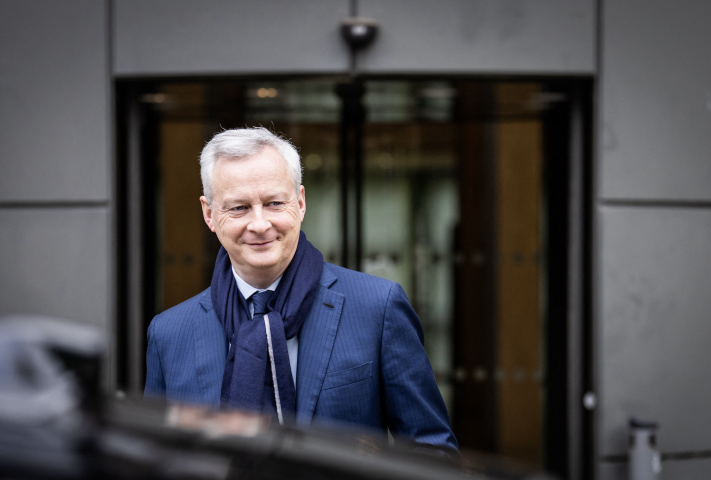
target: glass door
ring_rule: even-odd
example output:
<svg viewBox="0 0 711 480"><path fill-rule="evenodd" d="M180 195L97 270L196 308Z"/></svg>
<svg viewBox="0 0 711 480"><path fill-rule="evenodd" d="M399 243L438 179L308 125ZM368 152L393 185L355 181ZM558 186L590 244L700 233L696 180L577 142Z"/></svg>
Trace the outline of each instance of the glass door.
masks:
<svg viewBox="0 0 711 480"><path fill-rule="evenodd" d="M571 93L575 82L517 81L450 79L368 79L359 84L364 94L355 99L365 115L346 119L340 78L258 79L127 82L119 86L119 98L135 110L121 110L124 144L130 144L131 131L135 131L142 202L141 244L123 251L128 264L138 264L146 277L139 320L127 321L123 329L145 330L153 315L199 293L209 285L219 243L204 224L198 199L201 193L198 158L205 141L224 128L262 125L287 137L298 147L302 158L307 210L302 229L328 262L350 266L402 284L424 327L426 348L461 446L499 453L541 466L551 464L546 448L566 435L567 412L553 407L565 404L568 393L566 362L566 324L569 155ZM126 287L123 298L127 305L137 301ZM129 192L133 177L126 174L122 192ZM357 148L357 163L343 162ZM131 210L127 208L124 224L131 225ZM130 147L119 155L128 164ZM124 371L139 363L123 361ZM142 260L130 262L139 252Z"/></svg>

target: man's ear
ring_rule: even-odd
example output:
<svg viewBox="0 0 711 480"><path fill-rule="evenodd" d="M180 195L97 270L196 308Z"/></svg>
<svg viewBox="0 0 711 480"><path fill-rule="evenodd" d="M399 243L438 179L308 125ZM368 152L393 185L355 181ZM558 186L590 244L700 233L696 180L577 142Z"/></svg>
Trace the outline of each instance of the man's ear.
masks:
<svg viewBox="0 0 711 480"><path fill-rule="evenodd" d="M205 196L201 196L200 199L202 210L204 220L212 232L215 232L214 224L214 220L212 215L212 211L210 203L207 200Z"/></svg>
<svg viewBox="0 0 711 480"><path fill-rule="evenodd" d="M301 217L300 221L303 222L305 214L306 207L305 206L305 189L303 185L302 184L299 188L298 202L300 213L301 211Z"/></svg>

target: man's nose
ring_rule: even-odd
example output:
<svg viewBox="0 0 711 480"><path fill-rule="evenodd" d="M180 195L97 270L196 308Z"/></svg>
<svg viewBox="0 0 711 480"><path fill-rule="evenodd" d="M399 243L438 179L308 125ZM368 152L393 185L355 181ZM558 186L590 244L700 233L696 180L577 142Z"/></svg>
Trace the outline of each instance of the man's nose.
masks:
<svg viewBox="0 0 711 480"><path fill-rule="evenodd" d="M265 216L265 212L262 206L258 205L254 207L253 206L251 220L248 226L249 229L255 233L260 234L264 233L271 227L271 223L269 221Z"/></svg>

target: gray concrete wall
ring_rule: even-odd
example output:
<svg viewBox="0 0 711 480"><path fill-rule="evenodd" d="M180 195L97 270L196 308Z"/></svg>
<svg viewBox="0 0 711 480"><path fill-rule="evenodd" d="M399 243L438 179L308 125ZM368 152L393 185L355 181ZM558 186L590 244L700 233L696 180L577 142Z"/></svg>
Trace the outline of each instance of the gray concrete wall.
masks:
<svg viewBox="0 0 711 480"><path fill-rule="evenodd" d="M38 313L75 319L111 328L112 237L110 205L112 179L110 145L110 86L108 60L107 2L96 0L1 0L0 6L0 173L0 313Z"/></svg>
<svg viewBox="0 0 711 480"><path fill-rule="evenodd" d="M707 459L692 459L694 460L674 461L664 462L663 468L661 474L662 480L676 480L703 479L708 478L708 474L711 470L711 460ZM599 470L599 478L607 480L629 480L629 475L627 465L621 462L604 464Z"/></svg>
<svg viewBox="0 0 711 480"><path fill-rule="evenodd" d="M296 2L269 0L259 2L204 0L115 0L113 13L115 34L114 71L119 76L270 73L312 73L347 72L348 52L339 35L339 22L349 14L349 0L311 0ZM359 0L357 13L377 19L381 26L379 37L358 62L363 71L377 73L492 73L593 74L595 66L595 6L592 0L397 0Z"/></svg>
<svg viewBox="0 0 711 480"><path fill-rule="evenodd" d="M257 2L245 0L115 0L114 5L114 73L119 76L272 73L326 73L346 71L348 66L348 50L339 35L338 24L349 12L349 0L310 0L304 1L262 0Z"/></svg>
<svg viewBox="0 0 711 480"><path fill-rule="evenodd" d="M660 206L650 207L618 206L600 207L602 226L602 288L601 373L603 398L602 433L602 454L624 453L627 449L626 424L629 414L660 421L659 446L665 451L710 449L711 444L711 416L704 411L711 400L711 383L703 380L711 360L709 345L711 330L709 301L711 269L711 209L694 209Z"/></svg>
<svg viewBox="0 0 711 480"><path fill-rule="evenodd" d="M29 206L0 209L0 313L37 313L94 323L109 329L109 288L111 272L110 265L111 256L108 250L110 229L108 214L105 208L77 206L70 207L45 205L41 207Z"/></svg>
<svg viewBox="0 0 711 480"><path fill-rule="evenodd" d="M711 388L707 379L711 357L708 340L711 336L711 194L711 68L706 47L711 43L711 4L687 0L671 4L664 1L612 0L603 2L597 168L598 177L597 218L597 343L598 391L601 401L597 416L598 434L597 443L599 456L625 454L627 417L634 415L659 421L658 443L663 452L711 450L711 419L707 411L711 398ZM663 478L699 479L708 477L708 460L666 461ZM623 478L624 468L601 461L598 478Z"/></svg>
<svg viewBox="0 0 711 480"><path fill-rule="evenodd" d="M595 1L589 0L359 0L359 14L377 19L382 27L374 46L362 54L362 71L377 73L430 73L533 74L593 74L595 70L595 36L596 16Z"/></svg>
<svg viewBox="0 0 711 480"><path fill-rule="evenodd" d="M110 171L107 159L109 137L108 118L109 95L106 17L106 2L89 0L30 0L24 1L2 0L0 6L0 142L2 148L0 155L0 202L49 201L106 201L109 193Z"/></svg>
<svg viewBox="0 0 711 480"><path fill-rule="evenodd" d="M628 415L644 415L660 422L659 444L665 452L711 449L711 428L704 408L711 402L711 391L704 379L711 354L704 341L709 333L711 258L711 67L705 51L711 40L709 4L690 0L674 3L619 0L602 2L600 65L596 64L596 12L594 0L442 0L360 0L360 14L377 18L383 26L379 40L360 60L360 68L371 73L599 74L596 218L596 309L599 411L597 445L600 456L625 453L624 427ZM0 313L24 311L71 317L111 328L113 261L110 71L117 77L166 75L346 72L347 53L338 35L338 21L348 14L348 0L275 1L102 0L0 0L0 287ZM704 460L669 463L667 478L702 478ZM600 462L599 478L617 478L621 467ZM114 35L109 46L109 17Z"/></svg>
<svg viewBox="0 0 711 480"><path fill-rule="evenodd" d="M711 63L707 61L710 39L711 4L692 0L671 3L661 1L619 0L604 2L602 53L601 153L600 192L604 198L707 201L711 200L711 93Z"/></svg>

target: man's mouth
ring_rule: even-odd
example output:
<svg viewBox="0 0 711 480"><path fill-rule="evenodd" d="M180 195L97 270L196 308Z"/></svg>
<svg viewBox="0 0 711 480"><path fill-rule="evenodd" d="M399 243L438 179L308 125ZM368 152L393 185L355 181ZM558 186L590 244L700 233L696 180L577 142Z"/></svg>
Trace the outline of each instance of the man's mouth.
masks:
<svg viewBox="0 0 711 480"><path fill-rule="evenodd" d="M257 248L267 246L274 242L274 240L266 240L268 241L250 242L249 241L248 245L254 248Z"/></svg>

